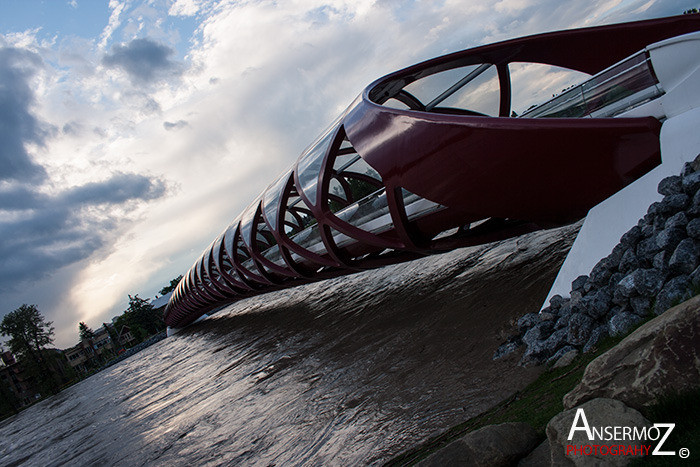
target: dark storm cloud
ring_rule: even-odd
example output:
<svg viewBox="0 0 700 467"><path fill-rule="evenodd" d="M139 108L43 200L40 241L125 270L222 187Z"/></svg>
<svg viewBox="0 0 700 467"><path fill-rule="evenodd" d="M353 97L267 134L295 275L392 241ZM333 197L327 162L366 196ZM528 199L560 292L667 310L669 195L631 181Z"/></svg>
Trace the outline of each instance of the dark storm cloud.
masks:
<svg viewBox="0 0 700 467"><path fill-rule="evenodd" d="M162 182L153 180L141 175L118 173L105 182L92 182L69 190L61 194L58 200L69 207L80 204L120 204L135 198L143 200L149 200L157 198L164 194L165 187Z"/></svg>
<svg viewBox="0 0 700 467"><path fill-rule="evenodd" d="M59 191L53 190L45 169L31 159L27 149L29 144L42 145L50 135L80 133L80 124L68 123L59 131L49 132L50 126L31 113L35 98L31 81L44 64L40 57L35 53L25 49L0 46L0 239L0 291L11 291L26 281L33 281L44 278L59 269L89 257L95 250L105 247L109 241L115 240L118 231L128 220L124 214L137 205L164 196L166 188L163 180L138 174L114 173L106 180L88 183ZM140 67L137 77L150 78L164 70L172 71L177 67L166 59L171 50L148 41L133 42L123 50L118 49L111 58L116 66L124 66L133 73L133 67Z"/></svg>
<svg viewBox="0 0 700 467"><path fill-rule="evenodd" d="M46 133L43 126L29 111L34 101L34 97L29 81L43 64L41 58L33 52L12 47L1 47L0 53L0 181L14 180L28 182L38 182L46 178L46 172L42 167L33 162L26 149L26 143L30 142L42 145Z"/></svg>
<svg viewBox="0 0 700 467"><path fill-rule="evenodd" d="M23 185L18 185L11 188L0 189L0 211L14 211L28 209L33 209L39 205L44 201L45 196L37 193L32 189Z"/></svg>
<svg viewBox="0 0 700 467"><path fill-rule="evenodd" d="M135 83L148 83L172 76L178 76L181 72L181 65L173 61L169 57L174 54L174 49L147 38L133 39L127 45L115 45L110 54L105 55L102 61L104 65L110 68L117 68L126 72Z"/></svg>
<svg viewBox="0 0 700 467"><path fill-rule="evenodd" d="M115 213L115 209L128 210L137 203L161 197L165 192L165 183L159 179L153 179L142 175L118 173L104 181L89 183L66 190L55 195L40 194L25 186L13 186L0 189L0 238L4 238L0 245L0 290L11 290L23 281L40 279L63 267L86 258L113 236L111 231L123 223L123 219Z"/></svg>

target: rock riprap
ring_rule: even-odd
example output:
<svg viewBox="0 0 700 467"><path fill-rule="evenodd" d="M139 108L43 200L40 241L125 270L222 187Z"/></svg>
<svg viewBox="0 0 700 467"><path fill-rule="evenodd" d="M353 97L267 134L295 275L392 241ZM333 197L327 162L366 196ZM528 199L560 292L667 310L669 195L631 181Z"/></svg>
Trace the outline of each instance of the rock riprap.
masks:
<svg viewBox="0 0 700 467"><path fill-rule="evenodd" d="M556 295L552 297L548 306L538 313L529 313L518 320L518 334L512 337L495 352L494 358L504 357L524 344L525 350L521 360L522 365L553 363L563 355L575 349L587 353L605 336L625 334L645 319L663 312L696 294L700 287L700 158L685 165L681 174L663 179L657 187L663 199L652 204L643 218L623 236L609 255L598 262L587 276L581 276L573 281L569 299Z"/></svg>
<svg viewBox="0 0 700 467"><path fill-rule="evenodd" d="M581 382L564 397L564 407L570 408L591 399L601 397L617 399L632 407L639 408L653 404L661 396L688 391L700 386L700 295L675 307L641 326L614 347L594 360L587 366Z"/></svg>

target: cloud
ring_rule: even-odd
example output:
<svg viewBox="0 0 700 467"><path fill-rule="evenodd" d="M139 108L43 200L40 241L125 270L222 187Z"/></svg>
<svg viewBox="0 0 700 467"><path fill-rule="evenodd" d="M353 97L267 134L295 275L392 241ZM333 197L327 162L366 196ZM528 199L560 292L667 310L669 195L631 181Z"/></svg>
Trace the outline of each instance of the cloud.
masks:
<svg viewBox="0 0 700 467"><path fill-rule="evenodd" d="M78 122L67 122L69 123L65 123L61 129L62 133L68 135L79 135L82 131L83 130L82 125Z"/></svg>
<svg viewBox="0 0 700 467"><path fill-rule="evenodd" d="M103 31L101 36L100 47L104 48L116 29L120 26L120 17L124 9L128 6L128 2L123 3L116 0L110 0L109 5L111 12L108 24Z"/></svg>
<svg viewBox="0 0 700 467"><path fill-rule="evenodd" d="M6 94L21 112L12 115L15 131L1 137L15 146L13 161L24 161L24 170L0 181L0 232L13 243L0 242L0 265L11 264L0 278L14 285L16 291L0 293L0 313L26 303L37 303L70 339L58 345L73 344L76 322L86 320L92 327L123 309L127 294L153 295L174 276L184 273L198 255L255 196L296 159L303 149L366 85L385 74L429 58L486 43L552 30L677 14L693 5L682 6L680 0L666 0L649 4L647 0L513 0L489 5L475 0L436 2L310 0L303 2L211 2L203 0L109 0L110 18L98 38L57 38L56 45L32 46L32 32L10 38L19 55L10 62L16 80L1 79L0 84L25 93ZM32 86L33 75L46 77L41 86ZM167 184L157 176L137 175L167 173ZM45 132L48 122L62 131Z"/></svg>
<svg viewBox="0 0 700 467"><path fill-rule="evenodd" d="M64 96L79 95L80 85L75 87L76 93L66 87L67 79L57 70L51 70L50 60L45 60L38 54L47 52L35 46L30 36L23 37L23 46L11 45L0 35L0 127L0 239L0 290L4 312L20 303L7 303L8 297L19 297L21 290L41 284L60 270L65 270L99 254L108 254L114 244L143 212L143 205L166 196L166 182L160 177L113 170L123 162L101 160L100 151L109 136L83 130L90 128L84 116L70 114L71 107L63 108L63 113L50 111L54 102L71 102ZM93 160L86 159L81 147L92 143ZM61 99L52 102L51 86L61 81L55 89ZM139 99L156 101L146 95ZM53 124L57 117L62 119L61 123ZM95 113L94 104L88 107ZM79 268L71 273L74 278ZM66 291L53 291L58 294Z"/></svg>
<svg viewBox="0 0 700 467"><path fill-rule="evenodd" d="M176 0L171 6L168 12L169 15L176 16L192 16L196 15L199 11L201 7L201 1L197 0Z"/></svg>
<svg viewBox="0 0 700 467"><path fill-rule="evenodd" d="M150 83L170 77L175 77L180 75L182 71L182 66L176 62L172 61L169 57L175 53L174 49L147 38L138 38L124 45L115 45L110 53L104 56L102 62L106 67L120 69L126 72L134 83Z"/></svg>
<svg viewBox="0 0 700 467"><path fill-rule="evenodd" d="M190 126L188 122L184 120L179 120L175 122L164 121L163 126L165 130L170 131L184 128L185 127Z"/></svg>
<svg viewBox="0 0 700 467"><path fill-rule="evenodd" d="M152 179L143 175L118 173L107 180L102 182L92 182L66 191L56 198L58 203L70 207L83 204L95 205L100 204L120 204L134 199L147 200L158 198L165 193L165 185L163 181L158 179Z"/></svg>
<svg viewBox="0 0 700 467"><path fill-rule="evenodd" d="M105 241L115 235L115 229L128 222L124 213L134 208L136 204L161 197L166 193L165 181L135 174L116 173L106 180L98 182L92 182L65 190L53 195L39 193L26 186L7 187L0 191L0 238L4 239L0 247L0 263L4 264L0 271L0 291L11 290L26 280L35 280L45 277L60 268L86 258L105 245Z"/></svg>
<svg viewBox="0 0 700 467"><path fill-rule="evenodd" d="M30 112L31 107L34 103L34 96L29 82L43 63L40 57L36 54L27 50L11 47L2 47L0 51L0 142L0 181L14 180L32 182L39 182L47 176L44 169L33 161L26 148L26 143L43 144L47 130Z"/></svg>

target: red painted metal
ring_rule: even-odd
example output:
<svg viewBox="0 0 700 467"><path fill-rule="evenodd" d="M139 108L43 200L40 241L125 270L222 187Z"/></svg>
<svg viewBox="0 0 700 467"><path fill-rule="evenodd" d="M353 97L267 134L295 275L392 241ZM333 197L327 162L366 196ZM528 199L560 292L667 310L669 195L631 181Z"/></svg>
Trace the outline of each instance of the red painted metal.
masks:
<svg viewBox="0 0 700 467"><path fill-rule="evenodd" d="M209 311L248 296L390 264L462 246L489 242L540 228L566 223L584 216L589 209L660 163L659 134L661 123L653 118L511 118L509 62L536 62L594 74L659 40L700 30L700 14L670 18L542 34L479 47L432 59L389 75L373 82L321 138L302 154L294 169L273 183L204 253L178 286L166 309L165 320L170 327L182 327ZM431 113L420 102L406 98L416 109L400 110L381 105L409 83L437 72L484 62L495 66L500 86L499 118L435 108Z"/></svg>

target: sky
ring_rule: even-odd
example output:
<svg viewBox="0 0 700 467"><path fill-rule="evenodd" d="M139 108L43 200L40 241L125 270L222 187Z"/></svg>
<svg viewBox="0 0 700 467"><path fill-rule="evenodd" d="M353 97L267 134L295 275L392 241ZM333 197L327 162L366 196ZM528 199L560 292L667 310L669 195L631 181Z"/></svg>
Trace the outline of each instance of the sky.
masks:
<svg viewBox="0 0 700 467"><path fill-rule="evenodd" d="M55 346L63 348L76 344L80 320L95 328L126 309L129 294L151 298L174 277L185 273L206 247L271 182L296 160L302 149L372 81L388 73L432 57L483 44L541 32L675 15L700 4L689 0L607 0L328 1L88 0L0 0L0 317L24 304L35 304L55 328Z"/></svg>

